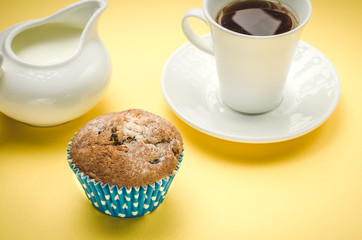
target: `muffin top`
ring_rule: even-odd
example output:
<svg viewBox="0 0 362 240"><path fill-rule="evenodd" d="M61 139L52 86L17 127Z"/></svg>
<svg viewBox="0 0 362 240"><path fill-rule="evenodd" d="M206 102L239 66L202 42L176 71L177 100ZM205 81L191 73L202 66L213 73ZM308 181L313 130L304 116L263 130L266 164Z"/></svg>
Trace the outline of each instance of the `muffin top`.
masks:
<svg viewBox="0 0 362 240"><path fill-rule="evenodd" d="M162 179L166 177L174 171L178 163L177 160L182 152L182 139L180 134L176 128L169 122L159 116L143 110L133 109L125 111L106 114L93 119L80 128L73 140L70 149L70 156L75 167L92 179L105 184L130 187L146 186Z"/></svg>

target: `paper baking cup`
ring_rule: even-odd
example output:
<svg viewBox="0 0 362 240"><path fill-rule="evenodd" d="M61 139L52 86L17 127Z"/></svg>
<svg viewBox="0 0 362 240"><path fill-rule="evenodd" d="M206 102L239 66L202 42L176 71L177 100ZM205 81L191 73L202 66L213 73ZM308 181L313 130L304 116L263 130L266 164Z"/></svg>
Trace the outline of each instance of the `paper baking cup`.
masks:
<svg viewBox="0 0 362 240"><path fill-rule="evenodd" d="M67 158L69 165L75 174L81 185L87 197L91 202L95 208L104 213L111 216L123 218L128 218L142 216L155 210L163 201L183 159L183 153L179 156L177 165L174 171L165 178L152 184L148 184L147 186L133 187L129 188L123 187L120 188L115 185L111 186L107 184L103 184L102 182L97 182L93 179L91 179L78 169L72 161L70 154L70 149L71 143L69 141L67 151Z"/></svg>

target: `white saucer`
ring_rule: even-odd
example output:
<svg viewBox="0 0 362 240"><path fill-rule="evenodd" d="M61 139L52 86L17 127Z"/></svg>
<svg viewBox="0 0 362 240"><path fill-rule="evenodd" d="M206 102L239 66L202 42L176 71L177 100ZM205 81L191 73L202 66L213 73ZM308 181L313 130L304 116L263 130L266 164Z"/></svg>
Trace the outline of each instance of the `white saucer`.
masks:
<svg viewBox="0 0 362 240"><path fill-rule="evenodd" d="M341 87L339 77L332 63L318 50L306 43L301 41L298 45L288 79L283 101L277 108L267 113L258 115L249 115L234 111L224 105L218 94L218 82L214 58L188 43L181 47L170 57L163 70L161 83L164 96L167 102L176 115L192 127L209 135L230 141L252 143L266 143L283 141L295 138L310 132L325 122L334 110L339 100Z"/></svg>

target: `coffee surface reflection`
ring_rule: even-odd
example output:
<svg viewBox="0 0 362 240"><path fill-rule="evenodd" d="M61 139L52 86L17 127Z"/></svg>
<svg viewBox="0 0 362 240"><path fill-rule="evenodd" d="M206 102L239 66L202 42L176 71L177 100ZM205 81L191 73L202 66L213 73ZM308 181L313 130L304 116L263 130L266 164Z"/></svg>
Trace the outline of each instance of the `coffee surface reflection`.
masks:
<svg viewBox="0 0 362 240"><path fill-rule="evenodd" d="M233 2L220 10L216 18L216 22L222 26L232 31L243 34L258 36L267 36L281 34L289 31L295 28L298 24L297 18L290 8L278 2L259 0L255 1L249 0L243 0L239 1Z"/></svg>

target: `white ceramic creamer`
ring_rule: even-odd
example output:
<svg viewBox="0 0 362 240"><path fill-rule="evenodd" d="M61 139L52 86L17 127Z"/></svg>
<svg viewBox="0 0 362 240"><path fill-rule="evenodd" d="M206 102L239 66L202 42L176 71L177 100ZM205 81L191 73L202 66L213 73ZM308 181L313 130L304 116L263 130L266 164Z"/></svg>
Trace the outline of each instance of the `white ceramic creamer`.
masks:
<svg viewBox="0 0 362 240"><path fill-rule="evenodd" d="M99 38L97 31L98 18L107 6L107 2L103 0L86 0L71 5L43 19L24 22L11 27L0 33L0 111L4 114L19 121L36 126L52 126L64 123L82 115L95 106L101 99L108 85L111 71L111 61L107 50Z"/></svg>

